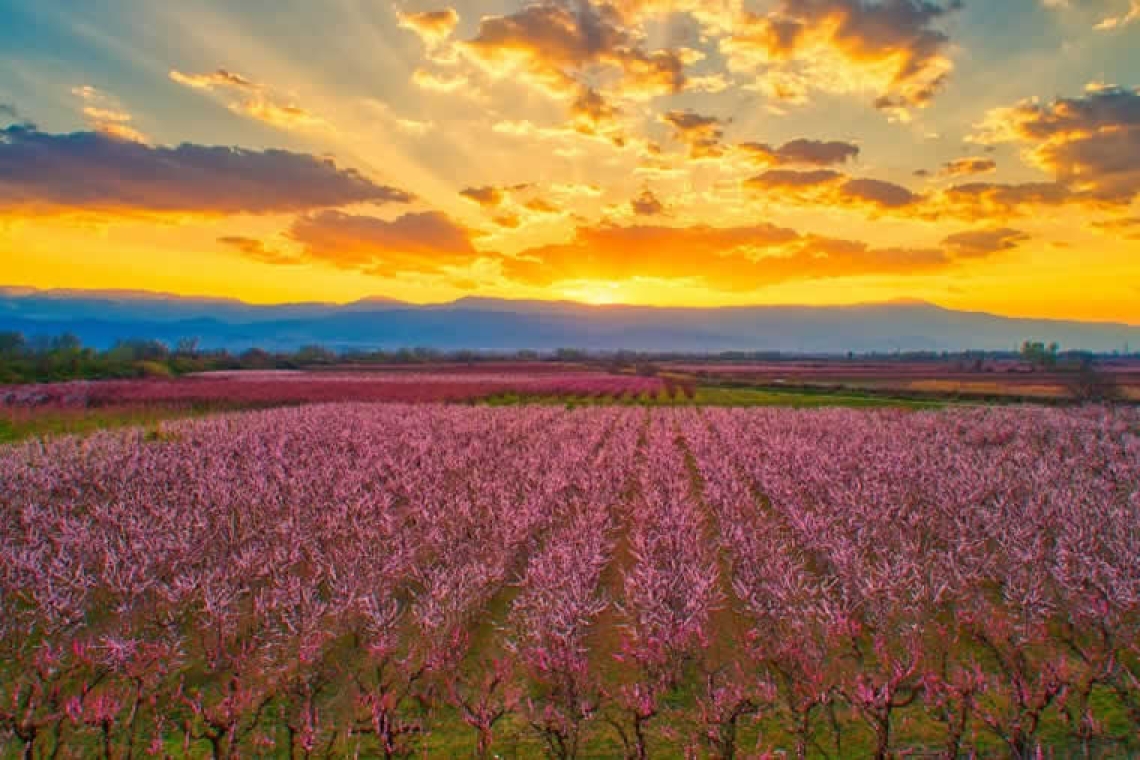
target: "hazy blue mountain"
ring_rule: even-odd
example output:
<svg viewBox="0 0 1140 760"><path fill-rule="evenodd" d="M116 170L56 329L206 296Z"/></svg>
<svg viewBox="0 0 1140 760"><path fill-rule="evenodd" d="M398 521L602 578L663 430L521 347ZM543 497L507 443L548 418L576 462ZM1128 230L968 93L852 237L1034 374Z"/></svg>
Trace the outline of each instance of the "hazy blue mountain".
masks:
<svg viewBox="0 0 1140 760"><path fill-rule="evenodd" d="M701 309L624 306L590 306L576 303L465 298L451 303L418 306L388 299L368 299L345 305L306 303L264 306L228 299L189 298L163 294L114 291L39 291L23 288L0 288L0 330L16 330L31 336L73 332L89 345L105 347L124 337L156 339L172 343L184 337L197 337L203 347L288 349L315 342L334 348L389 348L424 346L442 349L511 350L525 348L544 350L565 347L605 350L628 349L697 352L756 350L807 353L832 353L905 350L1013 349L1026 339L1059 342L1063 347L1107 351L1140 346L1140 326L1052 320L1011 319L982 313L960 312L917 301L832 307L762 306Z"/></svg>

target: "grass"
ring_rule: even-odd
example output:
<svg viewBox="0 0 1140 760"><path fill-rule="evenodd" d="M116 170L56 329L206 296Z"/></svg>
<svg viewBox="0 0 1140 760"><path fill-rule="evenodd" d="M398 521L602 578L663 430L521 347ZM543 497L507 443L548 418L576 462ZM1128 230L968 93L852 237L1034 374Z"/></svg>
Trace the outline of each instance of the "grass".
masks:
<svg viewBox="0 0 1140 760"><path fill-rule="evenodd" d="M636 396L581 396L549 395L539 396L509 392L467 402L496 407L532 404L565 406L570 409L588 406L611 405L654 407L708 406L713 407L753 407L902 409L907 410L940 409L957 403L950 400L904 398L854 390L795 388L718 384L697 386L690 397L677 387L652 394L647 392ZM220 401L207 403L146 405L81 409L41 408L0 408L0 444L61 435L87 435L97 431L125 427L150 427L162 421L202 417L212 414L265 406L245 406Z"/></svg>
<svg viewBox="0 0 1140 760"><path fill-rule="evenodd" d="M652 407L692 406L817 408L826 407L922 409L936 409L946 406L944 402L893 398L850 392L775 389L752 387L698 386L691 398L678 391L671 394L664 390L654 395L645 393L635 397L589 396L568 397L563 395L537 396L503 393L475 402L497 407L529 404L564 405L569 408L604 405L618 405ZM66 435L88 435L97 431L127 427L151 427L162 421L203 417L217 413L241 410L245 407L220 402L207 404L107 407L86 409L34 408L0 408L0 444L17 442L30 439Z"/></svg>
<svg viewBox="0 0 1140 760"><path fill-rule="evenodd" d="M233 405L212 403L213 404L165 405L71 409L0 408L0 444L17 442L29 439L69 435L88 435L98 431L128 427L152 427L163 421L203 417L213 414L241 409Z"/></svg>

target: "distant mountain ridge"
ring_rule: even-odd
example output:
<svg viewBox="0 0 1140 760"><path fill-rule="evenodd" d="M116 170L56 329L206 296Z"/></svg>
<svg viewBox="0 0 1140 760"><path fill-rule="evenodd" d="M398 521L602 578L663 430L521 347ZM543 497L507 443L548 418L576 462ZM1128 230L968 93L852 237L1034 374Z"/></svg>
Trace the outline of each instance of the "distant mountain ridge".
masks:
<svg viewBox="0 0 1140 760"><path fill-rule="evenodd" d="M471 297L444 304L416 305L384 298L367 299L344 305L316 302L258 306L234 299L189 297L141 291L38 290L0 286L0 331L15 330L30 336L74 332L85 344L104 348L123 338L147 338L173 343L182 338L197 337L202 347L240 350L255 346L280 351L315 342L335 349L384 349L423 346L446 350L548 350L565 347L602 351L621 349L712 353L732 350L824 354L879 351L1003 350L1016 348L1024 340L1057 341L1064 348L1105 352L1140 347L1140 325L999 317L987 313L955 311L926 302L909 300L846 306L757 306L706 308L656 307L624 305L593 306L566 301L519 301Z"/></svg>

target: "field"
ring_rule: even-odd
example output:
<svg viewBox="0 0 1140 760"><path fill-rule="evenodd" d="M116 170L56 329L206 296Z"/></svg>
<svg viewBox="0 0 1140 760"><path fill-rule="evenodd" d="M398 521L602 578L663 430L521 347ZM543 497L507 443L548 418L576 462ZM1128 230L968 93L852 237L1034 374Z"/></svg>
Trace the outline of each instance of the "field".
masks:
<svg viewBox="0 0 1140 760"><path fill-rule="evenodd" d="M987 359L959 359L901 360L840 359L760 361L676 362L663 364L661 368L670 374L694 382L880 393L944 399L1060 401L1086 398L1091 391L1103 394L1108 390L1117 400L1140 401L1140 361L1124 358L1098 360L1094 379L1082 375L1078 366L1043 367L1012 359Z"/></svg>
<svg viewBox="0 0 1140 760"><path fill-rule="evenodd" d="M942 411L537 404L337 403L226 413L73 437L51 437L0 447L0 757L344 757L658 757L1117 756L1140 753L1140 421L1135 409L956 408Z"/></svg>

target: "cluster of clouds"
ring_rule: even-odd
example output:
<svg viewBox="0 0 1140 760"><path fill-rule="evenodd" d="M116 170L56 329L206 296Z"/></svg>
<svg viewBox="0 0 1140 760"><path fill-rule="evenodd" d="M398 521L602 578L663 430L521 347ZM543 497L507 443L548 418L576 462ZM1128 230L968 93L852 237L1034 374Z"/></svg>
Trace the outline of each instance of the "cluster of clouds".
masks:
<svg viewBox="0 0 1140 760"><path fill-rule="evenodd" d="M758 213L770 205L840 209L874 218L947 219L970 226L926 247L880 246L768 224L716 227L677 221L672 197L666 202L648 186L621 201L623 222L577 217L551 188L533 184L479 185L459 189L458 196L495 231L510 231L538 218L572 220L562 242L534 245L512 254L482 249L488 230L459 221L402 190L312 153L189 144L153 145L116 98L91 86L74 88L87 130L57 135L23 121L15 106L0 104L0 114L14 123L0 130L0 213L47 215L78 213L224 216L288 215L293 218L274 240L225 235L218 241L239 256L275 266L323 264L384 278L409 273L444 276L482 262L510 280L539 288L573 280L647 278L686 280L725 290L751 289L793 279L929 272L1016 249L1031 239L1009 221L1046 209L1077 205L1115 215L1092 223L1106 233L1140 237L1140 223L1127 209L1140 195L1140 90L1098 84L1075 96L1025 101L987 112L969 139L978 152L914 174L935 180L918 189L858 172L863 148L851 140L799 137L779 143L728 139L733 121L686 108L659 108L654 121L688 162L723 161L745 169L737 188ZM627 114L639 104L709 86L709 73L693 73L710 55L680 43L652 50L646 26L663 15L686 13L696 22L705 47L721 58L726 75L781 102L804 102L818 92L865 95L868 105L900 119L932 102L951 74L950 40L940 25L960 8L958 0L777 0L766 14L749 11L737 0L532 0L513 13L483 17L462 36L463 20L454 8L398 13L398 24L418 37L434 70L420 68L412 79L419 86L448 92L475 75L518 81L566 105L566 130L622 146L632 141L649 157L661 154L660 144L630 135ZM320 132L331 125L287 93L226 68L201 73L169 72L170 81L217 100L224 108L282 129ZM999 144L1013 146L1027 165L1044 173L1046 180L1016 183L988 180L1000 167L987 153ZM544 129L526 122L500 122L495 131L541 136ZM1102 23L1111 28L1127 25L1139 11L1134 1L1131 9Z"/></svg>
<svg viewBox="0 0 1140 760"><path fill-rule="evenodd" d="M731 34L720 43L732 71L752 73L758 77L757 86L771 97L795 103L806 102L814 91L871 94L874 106L904 120L912 109L927 106L945 83L954 65L948 53L950 38L936 24L961 7L961 0L952 0L945 4L928 0L782 0L768 14L744 13Z"/></svg>
<svg viewBox="0 0 1140 760"><path fill-rule="evenodd" d="M719 92L733 85L765 93L771 100L786 104L807 103L816 92L867 96L869 103L901 120L930 103L952 72L949 36L938 26L960 7L960 0L780 0L766 15L750 11L741 0L531 0L512 13L481 17L471 33L463 34L460 13L454 8L398 13L399 24L421 38L429 66L417 69L412 81L427 90L471 93L481 78L522 83L565 103L575 129L590 134L600 134L621 141L623 120L640 102L687 92ZM648 46L650 22L665 16L675 20L680 13L691 19L700 31L655 48Z"/></svg>

